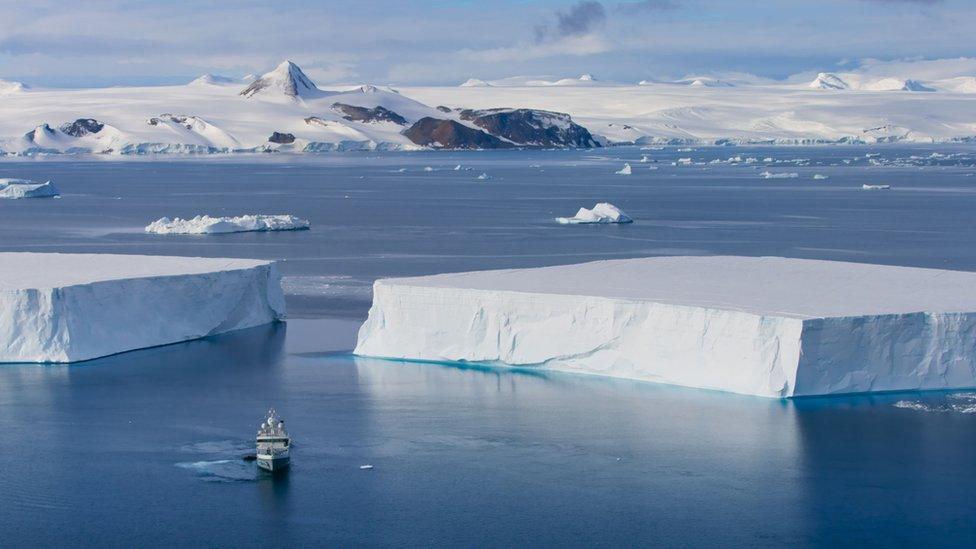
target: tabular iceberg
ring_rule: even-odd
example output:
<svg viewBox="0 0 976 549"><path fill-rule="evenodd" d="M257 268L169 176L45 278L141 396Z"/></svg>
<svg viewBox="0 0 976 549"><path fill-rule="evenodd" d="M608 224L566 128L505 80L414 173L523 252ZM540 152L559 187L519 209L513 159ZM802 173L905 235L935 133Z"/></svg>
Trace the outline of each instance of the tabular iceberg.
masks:
<svg viewBox="0 0 976 549"><path fill-rule="evenodd" d="M22 179L0 178L0 199L13 199L32 198L55 197L59 196L59 191L54 185L49 182L39 183L29 180Z"/></svg>
<svg viewBox="0 0 976 549"><path fill-rule="evenodd" d="M612 376L776 398L879 391L976 387L976 273L770 257L719 257L671 257L605 261L567 266L451 274L376 281L369 317L361 328L355 353L366 356L429 361L470 361Z"/></svg>
<svg viewBox="0 0 976 549"><path fill-rule="evenodd" d="M16 253L0 253L0 362L71 362L87 360L131 350L179 342L273 322L284 318L285 308L278 270L273 262L259 260L96 254Z"/></svg>
<svg viewBox="0 0 976 549"><path fill-rule="evenodd" d="M178 217L174 219L164 217L153 222L145 228L145 232L159 234L220 234L240 232L257 232L303 230L310 228L310 222L292 215L245 215L234 217L212 217L208 215L199 215L191 219L183 219Z"/></svg>

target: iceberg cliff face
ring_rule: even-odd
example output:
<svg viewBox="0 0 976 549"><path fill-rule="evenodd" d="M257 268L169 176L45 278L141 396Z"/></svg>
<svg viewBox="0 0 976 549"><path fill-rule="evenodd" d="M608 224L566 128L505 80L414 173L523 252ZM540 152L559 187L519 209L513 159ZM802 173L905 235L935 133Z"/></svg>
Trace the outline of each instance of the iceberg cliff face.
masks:
<svg viewBox="0 0 976 549"><path fill-rule="evenodd" d="M434 361L469 361L603 375L777 398L876 391L976 387L976 293L972 290L976 274L778 258L719 258L660 258L599 262L572 266L448 275L379 281L374 286L374 303L360 331L356 354L378 357ZM912 298L896 297L913 285L920 288ZM909 312L927 301L932 312ZM888 300L875 306L871 302L887 294ZM874 292L857 286L876 285Z"/></svg>
<svg viewBox="0 0 976 549"><path fill-rule="evenodd" d="M0 284L0 362L76 362L136 349L180 342L272 322L284 318L285 311L279 273L273 262L251 260L85 254L1 253L0 270L10 271Z"/></svg>

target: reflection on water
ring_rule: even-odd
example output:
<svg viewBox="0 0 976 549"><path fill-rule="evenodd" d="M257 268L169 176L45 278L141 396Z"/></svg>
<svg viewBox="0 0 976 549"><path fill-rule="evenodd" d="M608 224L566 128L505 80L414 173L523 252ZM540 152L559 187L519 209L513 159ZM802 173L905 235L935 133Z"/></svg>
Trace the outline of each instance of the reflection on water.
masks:
<svg viewBox="0 0 976 549"><path fill-rule="evenodd" d="M343 321L290 321L290 326L270 326L188 343L129 353L71 367L17 365L0 368L0 471L0 491L6 495L0 518L5 545L74 544L111 545L152 536L151 545L262 545L381 545L519 545L530 539L565 545L631 545L662 540L669 545L899 544L941 541L959 545L976 539L971 494L976 484L976 414L926 413L897 403L911 401L930 407L966 402L972 393L863 396L782 401L587 376L478 366L425 364L360 358L349 355L357 324ZM285 416L295 441L290 470L283 476L269 476L241 457L252 452L255 427L272 404Z"/></svg>

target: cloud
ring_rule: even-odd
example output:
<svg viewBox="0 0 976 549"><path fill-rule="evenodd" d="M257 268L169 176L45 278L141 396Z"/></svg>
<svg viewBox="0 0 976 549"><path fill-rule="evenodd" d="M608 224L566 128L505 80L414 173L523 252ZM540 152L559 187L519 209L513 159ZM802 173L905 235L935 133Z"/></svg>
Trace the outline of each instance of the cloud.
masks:
<svg viewBox="0 0 976 549"><path fill-rule="evenodd" d="M522 61L558 56L585 56L608 52L613 49L613 45L603 38L593 34L581 36L571 36L554 41L532 44L521 44L509 47L504 47L479 50L462 49L459 53L463 58L473 61L492 63Z"/></svg>
<svg viewBox="0 0 976 549"><path fill-rule="evenodd" d="M681 3L677 0L643 0L639 1L618 3L618 9L625 11L658 11L673 10L682 7Z"/></svg>
<svg viewBox="0 0 976 549"><path fill-rule="evenodd" d="M881 3L890 4L923 5L933 5L938 4L943 2L943 0L860 0L866 2Z"/></svg>
<svg viewBox="0 0 976 549"><path fill-rule="evenodd" d="M573 5L567 11L559 10L555 12L557 20L554 28L547 25L537 25L534 29L535 40L537 44L569 37L579 36L590 34L605 23L607 18L605 9L601 3L593 0L584 0Z"/></svg>

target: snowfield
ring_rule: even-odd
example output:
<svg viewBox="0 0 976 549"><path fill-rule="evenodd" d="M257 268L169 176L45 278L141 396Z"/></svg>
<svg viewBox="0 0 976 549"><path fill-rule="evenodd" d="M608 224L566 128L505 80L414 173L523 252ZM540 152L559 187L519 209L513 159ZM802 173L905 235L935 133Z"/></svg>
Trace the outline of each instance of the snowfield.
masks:
<svg viewBox="0 0 976 549"><path fill-rule="evenodd" d="M49 197L57 197L60 195L58 190L54 185L49 182L39 183L29 180L20 179L0 178L0 199L42 198Z"/></svg>
<svg viewBox="0 0 976 549"><path fill-rule="evenodd" d="M322 90L296 64L287 61L257 79L238 80L207 74L183 86L119 87L96 89L45 89L0 80L0 154L19 155L82 153L125 155L163 153L198 154L245 152L326 152L360 150L413 150L429 148L590 147L599 144L670 144L693 145L739 143L786 144L914 142L976 142L976 79L967 76L932 82L896 77L868 79L856 75L821 73L812 83L726 82L702 76L672 82L604 83L587 76L564 79L514 78L488 82L473 79L461 86L385 88L368 85ZM583 135L563 112L590 132Z"/></svg>
<svg viewBox="0 0 976 549"><path fill-rule="evenodd" d="M87 360L131 350L175 343L273 322L284 318L285 308L279 273L274 263L259 260L97 254L24 253L0 253L0 362L71 362Z"/></svg>
<svg viewBox="0 0 976 549"><path fill-rule="evenodd" d="M234 217L212 217L208 215L199 215L191 219L183 219L178 217L173 219L166 217L157 220L145 227L145 232L159 234L219 234L241 232L257 232L303 230L310 228L310 223L306 220L290 215L245 215Z"/></svg>
<svg viewBox="0 0 976 549"><path fill-rule="evenodd" d="M777 398L879 391L976 387L976 273L783 258L718 256L714 257L669 257L605 261L566 266L450 274L376 281L369 317L360 329L356 355L428 361L466 361L602 375Z"/></svg>

